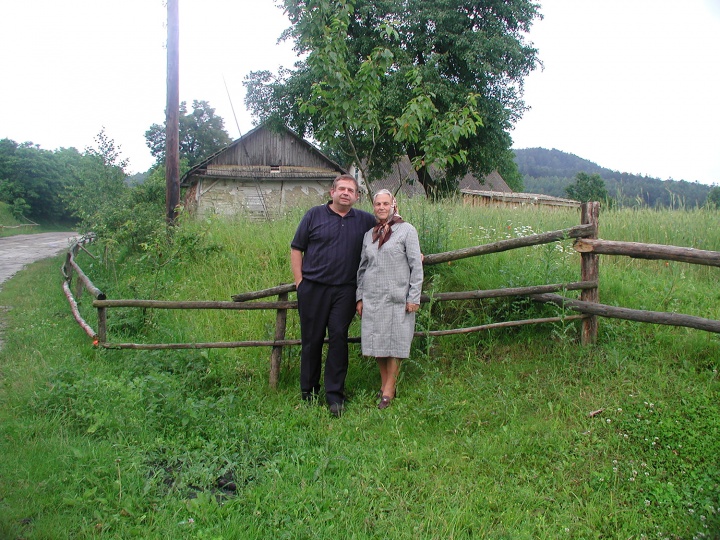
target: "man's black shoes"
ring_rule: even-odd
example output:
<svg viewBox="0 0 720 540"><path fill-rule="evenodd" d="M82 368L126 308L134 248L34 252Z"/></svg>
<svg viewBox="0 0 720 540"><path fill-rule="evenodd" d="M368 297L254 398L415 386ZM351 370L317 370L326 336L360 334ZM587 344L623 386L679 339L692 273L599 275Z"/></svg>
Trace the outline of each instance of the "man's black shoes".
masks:
<svg viewBox="0 0 720 540"><path fill-rule="evenodd" d="M341 417L344 411L344 407L343 403L335 402L337 403L331 403L329 406L329 410L331 415L337 418Z"/></svg>

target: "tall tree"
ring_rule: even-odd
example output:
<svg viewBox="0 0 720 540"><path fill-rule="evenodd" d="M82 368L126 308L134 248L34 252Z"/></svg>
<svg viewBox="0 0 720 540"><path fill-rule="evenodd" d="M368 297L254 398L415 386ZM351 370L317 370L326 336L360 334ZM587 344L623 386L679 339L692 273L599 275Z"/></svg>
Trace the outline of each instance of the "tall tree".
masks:
<svg viewBox="0 0 720 540"><path fill-rule="evenodd" d="M608 194L604 181L598 173L590 174L583 172L579 172L576 176L576 182L566 187L566 192L569 197L580 202L597 201L608 201Z"/></svg>
<svg viewBox="0 0 720 540"><path fill-rule="evenodd" d="M215 114L215 109L206 101L194 100L192 104L193 111L188 111L186 102L181 102L179 110L179 134L180 158L186 160L188 166L193 166L201 162L218 150L230 143L231 139L224 127L224 120L219 116ZM145 134L146 142L152 154L160 163L164 162L166 146L166 134L164 125L152 124Z"/></svg>
<svg viewBox="0 0 720 540"><path fill-rule="evenodd" d="M282 70L276 76L266 71L251 73L246 79L246 104L259 119L285 123L300 133L313 136L350 161L366 160L371 178L386 172L399 156L408 154L428 192L454 188L456 178L470 170L481 175L501 166L512 172L515 167L507 152L513 142L508 131L526 108L522 99L523 78L538 64L535 48L525 42L525 34L539 14L537 5L527 0L283 0L292 25L285 35L294 39L297 51L306 55L292 70Z"/></svg>
<svg viewBox="0 0 720 540"><path fill-rule="evenodd" d="M710 191L707 196L706 200L706 204L712 207L720 209L720 186L714 186Z"/></svg>
<svg viewBox="0 0 720 540"><path fill-rule="evenodd" d="M105 233L102 229L102 223L106 222L104 215L110 213L119 202L128 188L125 184L127 161L121 157L121 150L105 132L103 128L95 138L96 147L87 147L78 167L75 171L75 181L67 187L62 197L68 207L80 222L80 228L83 232L93 231L101 235Z"/></svg>

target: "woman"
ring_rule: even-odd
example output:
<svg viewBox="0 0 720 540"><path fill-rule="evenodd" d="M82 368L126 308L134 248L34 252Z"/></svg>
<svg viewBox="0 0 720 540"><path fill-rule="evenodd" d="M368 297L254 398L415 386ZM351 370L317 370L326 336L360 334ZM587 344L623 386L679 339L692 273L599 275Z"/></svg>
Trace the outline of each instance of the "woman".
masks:
<svg viewBox="0 0 720 540"><path fill-rule="evenodd" d="M377 192L373 199L373 207L377 225L365 234L357 277L357 313L362 318L361 329L362 353L368 356L376 356L381 376L381 385L379 409L386 409L395 397L401 359L408 358L415 326L415 314L419 308L423 274L422 260L417 231L412 225L403 221L398 213L396 200L388 190L384 189Z"/></svg>

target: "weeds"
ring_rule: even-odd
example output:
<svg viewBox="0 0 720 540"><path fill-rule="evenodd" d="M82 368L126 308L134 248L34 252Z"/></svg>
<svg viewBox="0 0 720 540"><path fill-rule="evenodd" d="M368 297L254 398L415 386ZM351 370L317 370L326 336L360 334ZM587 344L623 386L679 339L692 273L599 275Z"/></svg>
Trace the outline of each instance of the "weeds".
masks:
<svg viewBox="0 0 720 540"><path fill-rule="evenodd" d="M599 346L581 349L576 342L578 322L415 340L411 358L404 362L399 397L386 412L376 409L377 366L353 345L347 385L351 400L342 420L331 419L324 407L300 402L298 347L284 349L278 391L267 388L269 350L257 349L161 352L94 350L72 320L58 288L59 259L35 264L2 287L0 305L10 305L0 366L0 538L330 538L714 538L719 534L719 441L720 342L714 334L601 318ZM163 240L140 252L97 261L80 262L109 298L157 295L156 299L227 299L233 294L289 282L288 247L296 217L271 224L215 221L182 225L175 240L192 248L167 251ZM719 319L715 269L602 258L601 301L630 307L669 308ZM437 266L427 293L578 280L576 253L546 246ZM444 250L473 245L516 234L560 229L578 223L574 212L416 208L415 203L402 206L409 222L441 223L428 244ZM142 314L110 312L110 330L137 340L182 341L269 339L275 313L149 312ZM707 213L613 211L600 216L603 238L644 241L700 238ZM481 324L543 313L564 317L562 308L540 308L522 300L426 303L418 314L417 330ZM705 227L704 249L720 249L720 233ZM299 335L295 312L288 316L288 336ZM85 301L81 307L92 321L92 311Z"/></svg>

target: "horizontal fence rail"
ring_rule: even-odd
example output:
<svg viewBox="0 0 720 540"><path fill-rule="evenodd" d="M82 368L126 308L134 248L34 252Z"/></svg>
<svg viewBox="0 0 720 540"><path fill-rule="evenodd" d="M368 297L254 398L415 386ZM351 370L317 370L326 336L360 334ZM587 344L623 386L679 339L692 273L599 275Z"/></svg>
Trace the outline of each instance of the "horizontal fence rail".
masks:
<svg viewBox="0 0 720 540"><path fill-rule="evenodd" d="M87 251L83 244L93 241L92 236L83 236L82 238L74 242L67 252L64 263L61 267L61 272L63 276L63 291L69 303L72 314L76 321L86 334L93 339L93 343L96 345L105 340L105 314L104 310L98 309L98 318L99 332L95 332L92 328L81 316L75 296L81 296L84 286L96 298L104 299L105 295L94 285L82 270L76 263L74 259L80 249ZM73 295L71 288L73 273L77 273L79 279L78 282L76 295Z"/></svg>
<svg viewBox="0 0 720 540"><path fill-rule="evenodd" d="M566 229L544 233L525 236L523 237L499 241L488 244L453 251L427 255L424 259L423 265L432 265L482 255L501 252L509 250L551 243L572 238L578 238L590 235L595 234L597 227L593 224L586 224Z"/></svg>
<svg viewBox="0 0 720 540"><path fill-rule="evenodd" d="M608 318L614 318L647 323L695 328L711 332L720 333L720 321L693 316L668 312L661 312L633 309L580 301L553 294L541 294L530 297L541 302L552 303L561 307L566 307L583 313L602 316Z"/></svg>
<svg viewBox="0 0 720 540"><path fill-rule="evenodd" d="M656 260L664 260L720 267L720 252L664 245L629 242L612 241L597 239L580 239L575 242L574 247L578 252L627 256L634 258Z"/></svg>

